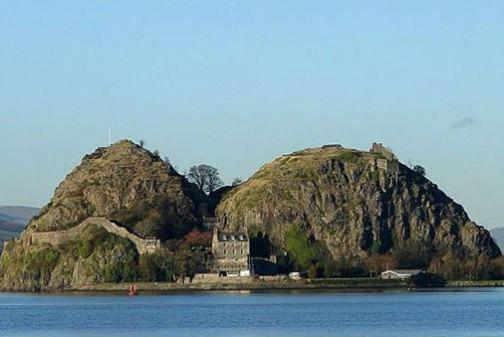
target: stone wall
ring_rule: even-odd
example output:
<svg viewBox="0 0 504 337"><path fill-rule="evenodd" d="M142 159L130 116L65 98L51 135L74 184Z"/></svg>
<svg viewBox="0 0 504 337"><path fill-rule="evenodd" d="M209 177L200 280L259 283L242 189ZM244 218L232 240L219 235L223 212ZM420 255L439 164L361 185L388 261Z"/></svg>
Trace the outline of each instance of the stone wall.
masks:
<svg viewBox="0 0 504 337"><path fill-rule="evenodd" d="M370 151L371 153L375 153L380 154L389 160L397 160L397 159L393 152L382 144L383 143L373 143L371 148Z"/></svg>
<svg viewBox="0 0 504 337"><path fill-rule="evenodd" d="M54 246L58 246L77 238L84 229L86 227L90 225L96 225L103 228L108 232L127 239L133 242L140 254L150 254L160 247L160 243L159 240L146 240L130 232L125 228L119 226L105 218L101 217L90 217L78 225L67 230L48 232L40 232L26 233L21 239L24 245L30 245L34 243L47 243Z"/></svg>
<svg viewBox="0 0 504 337"><path fill-rule="evenodd" d="M399 162L396 160L390 160L381 158L379 159L373 158L368 162L370 162L370 166L372 171L376 171L377 170L386 172L384 173L389 173L394 175L397 176L399 172Z"/></svg>

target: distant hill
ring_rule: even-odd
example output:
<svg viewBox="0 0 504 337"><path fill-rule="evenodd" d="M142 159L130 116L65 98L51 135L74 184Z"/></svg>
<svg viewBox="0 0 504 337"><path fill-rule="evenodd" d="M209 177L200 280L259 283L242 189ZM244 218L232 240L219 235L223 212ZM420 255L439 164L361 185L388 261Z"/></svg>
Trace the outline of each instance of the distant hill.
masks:
<svg viewBox="0 0 504 337"><path fill-rule="evenodd" d="M12 217L25 220L29 220L40 212L40 209L35 207L19 206L0 206L0 214L1 214Z"/></svg>
<svg viewBox="0 0 504 337"><path fill-rule="evenodd" d="M498 227L500 228L495 228L490 230L490 232L492 236L501 249L502 250L504 250L504 227Z"/></svg>
<svg viewBox="0 0 504 337"><path fill-rule="evenodd" d="M30 219L36 215L40 212L40 208L21 206L0 206L0 252L3 246L3 242L9 239L14 237L18 237L23 230L26 226Z"/></svg>

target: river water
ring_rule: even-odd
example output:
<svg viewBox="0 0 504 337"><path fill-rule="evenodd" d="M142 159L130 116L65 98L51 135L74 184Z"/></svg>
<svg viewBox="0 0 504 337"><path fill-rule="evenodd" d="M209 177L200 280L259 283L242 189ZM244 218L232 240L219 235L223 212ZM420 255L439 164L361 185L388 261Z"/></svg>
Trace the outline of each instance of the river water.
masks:
<svg viewBox="0 0 504 337"><path fill-rule="evenodd" d="M352 293L328 292L291 292L269 293L233 292L168 295L142 295L135 297L123 295L46 295L0 294L0 336L86 336L130 336L134 337L165 336L203 336L208 337L231 336L301 336L321 337L325 336L358 337L392 336L441 337L449 336L466 337L504 336L504 290L498 289L470 290L459 291Z"/></svg>

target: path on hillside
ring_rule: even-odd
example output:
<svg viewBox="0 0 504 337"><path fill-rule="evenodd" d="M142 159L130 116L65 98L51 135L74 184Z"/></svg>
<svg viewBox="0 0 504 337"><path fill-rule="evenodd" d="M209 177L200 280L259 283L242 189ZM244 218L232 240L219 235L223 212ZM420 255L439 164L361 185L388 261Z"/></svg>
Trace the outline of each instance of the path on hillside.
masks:
<svg viewBox="0 0 504 337"><path fill-rule="evenodd" d="M25 245L30 245L34 243L47 243L54 246L58 246L77 238L86 227L92 225L96 225L103 228L108 232L127 239L131 241L135 244L137 251L141 254L149 254L154 252L160 245L160 240L144 239L139 236L128 231L127 229L116 224L103 217L92 217L88 218L78 225L67 230L44 232L36 232L28 233L21 239Z"/></svg>

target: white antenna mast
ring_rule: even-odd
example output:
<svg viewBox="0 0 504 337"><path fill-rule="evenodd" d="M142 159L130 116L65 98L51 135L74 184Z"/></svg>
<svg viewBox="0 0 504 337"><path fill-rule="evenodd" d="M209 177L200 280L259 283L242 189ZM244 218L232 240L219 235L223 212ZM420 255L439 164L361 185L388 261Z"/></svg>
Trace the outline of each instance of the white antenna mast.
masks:
<svg viewBox="0 0 504 337"><path fill-rule="evenodd" d="M113 127L109 126L109 146L112 145L112 128Z"/></svg>

